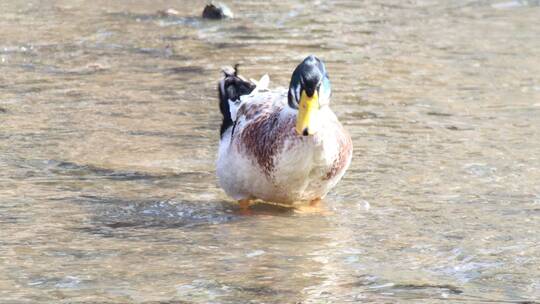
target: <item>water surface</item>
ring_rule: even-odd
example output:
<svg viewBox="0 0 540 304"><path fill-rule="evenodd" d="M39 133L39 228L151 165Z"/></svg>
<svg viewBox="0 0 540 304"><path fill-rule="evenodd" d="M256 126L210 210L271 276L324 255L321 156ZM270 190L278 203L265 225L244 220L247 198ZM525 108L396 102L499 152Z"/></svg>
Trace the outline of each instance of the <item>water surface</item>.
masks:
<svg viewBox="0 0 540 304"><path fill-rule="evenodd" d="M183 301L187 303L438 303L523 303L540 299L540 10L538 1L273 1L230 1L235 20L207 21L198 18L205 1L7 1L0 2L0 299L7 303L54 302L58 303ZM269 72L273 86L287 86L294 65L311 52L326 60L333 87L333 108L351 134L355 146L353 162L345 178L327 198L320 212L308 213L257 205L252 216L239 216L236 205L217 186L214 167L220 119L215 89L221 67L240 62L242 73L255 79ZM159 16L158 9L177 8L179 16Z"/></svg>

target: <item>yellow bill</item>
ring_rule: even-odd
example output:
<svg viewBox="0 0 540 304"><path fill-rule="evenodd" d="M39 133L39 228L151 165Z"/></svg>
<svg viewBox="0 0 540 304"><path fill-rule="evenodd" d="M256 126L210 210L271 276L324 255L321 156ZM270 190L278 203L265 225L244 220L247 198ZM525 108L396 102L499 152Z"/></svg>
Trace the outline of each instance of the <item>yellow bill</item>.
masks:
<svg viewBox="0 0 540 304"><path fill-rule="evenodd" d="M314 96L308 97L306 93L303 89L301 95L298 112L296 127L296 132L300 135L312 135L315 133L314 122L316 114L319 109L318 94L316 90L313 95Z"/></svg>

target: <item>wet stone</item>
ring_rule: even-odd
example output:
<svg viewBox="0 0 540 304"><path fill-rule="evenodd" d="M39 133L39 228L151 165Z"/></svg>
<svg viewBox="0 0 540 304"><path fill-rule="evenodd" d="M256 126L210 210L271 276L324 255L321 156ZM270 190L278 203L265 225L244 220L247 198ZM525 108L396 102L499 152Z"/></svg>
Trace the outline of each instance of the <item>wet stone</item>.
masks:
<svg viewBox="0 0 540 304"><path fill-rule="evenodd" d="M231 10L224 4L219 2L214 3L214 2L211 3L206 5L206 6L203 11L202 16L203 18L210 19L216 19L233 18L233 14Z"/></svg>

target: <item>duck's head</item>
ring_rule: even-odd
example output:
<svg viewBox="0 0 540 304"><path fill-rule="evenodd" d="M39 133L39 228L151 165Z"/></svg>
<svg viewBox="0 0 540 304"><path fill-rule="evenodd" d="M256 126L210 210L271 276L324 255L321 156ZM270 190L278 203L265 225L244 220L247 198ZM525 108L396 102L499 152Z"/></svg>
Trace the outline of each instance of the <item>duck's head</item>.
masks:
<svg viewBox="0 0 540 304"><path fill-rule="evenodd" d="M288 103L289 107L297 111L296 132L300 135L306 136L315 134L318 131L320 119L318 115L321 108L329 105L331 90L329 78L324 63L315 56L311 55L307 57L297 66L292 75L288 95Z"/></svg>

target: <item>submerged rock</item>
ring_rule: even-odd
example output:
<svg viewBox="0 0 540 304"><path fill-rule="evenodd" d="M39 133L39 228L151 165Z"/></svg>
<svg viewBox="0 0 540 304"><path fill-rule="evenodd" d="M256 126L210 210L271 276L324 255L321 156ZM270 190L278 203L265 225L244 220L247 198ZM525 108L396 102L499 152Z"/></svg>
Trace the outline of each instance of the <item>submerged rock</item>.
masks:
<svg viewBox="0 0 540 304"><path fill-rule="evenodd" d="M170 9L163 10L159 10L157 13L159 17L167 17L178 16L180 15L179 11L175 10L176 9L168 8Z"/></svg>
<svg viewBox="0 0 540 304"><path fill-rule="evenodd" d="M216 3L212 2L208 4L207 4L204 9L202 15L203 18L210 19L214 19L233 18L233 14L232 12L225 4L218 2Z"/></svg>

